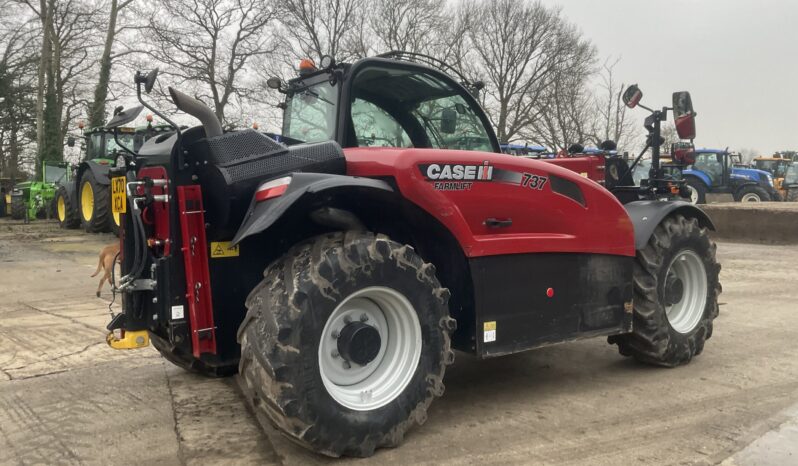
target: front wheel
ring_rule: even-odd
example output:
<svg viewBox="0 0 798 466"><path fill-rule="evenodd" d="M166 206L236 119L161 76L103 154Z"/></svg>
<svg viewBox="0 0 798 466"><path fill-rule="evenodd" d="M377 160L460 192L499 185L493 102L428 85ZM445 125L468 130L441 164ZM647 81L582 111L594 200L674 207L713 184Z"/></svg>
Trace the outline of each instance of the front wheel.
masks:
<svg viewBox="0 0 798 466"><path fill-rule="evenodd" d="M79 205L81 225L85 231L90 233L105 232L109 231L110 225L110 187L99 183L91 170L86 170L81 178L79 186Z"/></svg>
<svg viewBox="0 0 798 466"><path fill-rule="evenodd" d="M12 196L11 201L11 217L16 220L21 220L26 218L27 212L27 206L21 196Z"/></svg>
<svg viewBox="0 0 798 466"><path fill-rule="evenodd" d="M786 197L786 201L791 202L798 202L798 188L793 188L788 190Z"/></svg>
<svg viewBox="0 0 798 466"><path fill-rule="evenodd" d="M700 204L706 204L706 199L707 189L703 182L694 178L690 177L685 181L685 186L689 194L689 200L693 205Z"/></svg>
<svg viewBox="0 0 798 466"><path fill-rule="evenodd" d="M718 297L721 291L719 280L720 265L716 261L715 255L716 247L709 237L706 228L700 228L697 219L677 215L666 218L657 228L645 247L638 251L634 269L634 292L633 333L610 337L609 342L617 344L622 355L631 356L643 362L671 367L687 363L702 352L705 342L712 335L713 321L718 315Z"/></svg>
<svg viewBox="0 0 798 466"><path fill-rule="evenodd" d="M766 190L758 186L749 185L742 188L737 194L735 200L738 202L762 202L769 201L771 197Z"/></svg>
<svg viewBox="0 0 798 466"><path fill-rule="evenodd" d="M77 228L80 224L79 214L77 209L64 186L60 186L56 192L55 203L55 217L58 219L60 227L70 229Z"/></svg>
<svg viewBox="0 0 798 466"><path fill-rule="evenodd" d="M331 456L370 456L377 447L398 446L409 426L425 422L427 409L435 396L442 395L445 367L453 361L454 355L450 348L450 335L455 325L447 310L448 290L440 286L433 265L424 263L411 247L371 233L350 232L324 235L297 245L265 270L263 281L252 291L247 300L248 313L238 332L242 352L239 370L245 382L245 391L254 408L266 417L292 440L314 451Z"/></svg>

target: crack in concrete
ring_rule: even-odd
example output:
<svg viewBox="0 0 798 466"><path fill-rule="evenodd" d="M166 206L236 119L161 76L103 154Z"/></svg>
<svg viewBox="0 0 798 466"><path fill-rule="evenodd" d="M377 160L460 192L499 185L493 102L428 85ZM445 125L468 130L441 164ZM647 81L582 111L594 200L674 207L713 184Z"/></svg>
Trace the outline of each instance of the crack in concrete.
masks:
<svg viewBox="0 0 798 466"><path fill-rule="evenodd" d="M177 410L175 404L175 399L170 377L169 376L166 369L166 365L162 363L165 378L174 422L173 427L176 439L178 449L177 454L178 460L182 466L187 464L187 463L183 446L182 438L179 430L177 414Z"/></svg>
<svg viewBox="0 0 798 466"><path fill-rule="evenodd" d="M82 349L74 352L57 356L49 359L36 361L22 366L4 368L0 368L0 371L7 373L7 371L18 370L24 369L33 365L42 363L46 363L56 361L65 358L83 353L87 351L91 348L100 344L104 342L95 342L88 345Z"/></svg>
<svg viewBox="0 0 798 466"><path fill-rule="evenodd" d="M96 332L98 328L84 323L77 320L73 318L52 312L46 311L42 309L36 307L28 303L24 302L18 302L22 305L39 312L55 317L65 319L71 322Z"/></svg>

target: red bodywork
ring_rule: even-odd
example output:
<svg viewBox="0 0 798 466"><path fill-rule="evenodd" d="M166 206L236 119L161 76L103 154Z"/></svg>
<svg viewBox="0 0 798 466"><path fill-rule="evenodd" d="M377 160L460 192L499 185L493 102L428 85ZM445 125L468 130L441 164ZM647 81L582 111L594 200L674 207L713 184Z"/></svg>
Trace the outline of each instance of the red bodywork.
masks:
<svg viewBox="0 0 798 466"><path fill-rule="evenodd" d="M402 196L434 216L454 235L468 258L508 254L561 252L635 256L634 227L622 204L599 184L558 165L573 166L580 163L590 164L590 157L558 160L554 163L499 154L448 150L385 148L351 148L345 150L348 175L377 178L388 177L395 179ZM485 161L492 167L493 180L432 180L425 176L425 166L452 166L485 167ZM571 198L553 191L551 184L552 175L576 184L584 197L584 206ZM488 227L486 219L512 220L512 225L501 228ZM540 180L523 186L529 178ZM431 173L439 173L436 167Z"/></svg>

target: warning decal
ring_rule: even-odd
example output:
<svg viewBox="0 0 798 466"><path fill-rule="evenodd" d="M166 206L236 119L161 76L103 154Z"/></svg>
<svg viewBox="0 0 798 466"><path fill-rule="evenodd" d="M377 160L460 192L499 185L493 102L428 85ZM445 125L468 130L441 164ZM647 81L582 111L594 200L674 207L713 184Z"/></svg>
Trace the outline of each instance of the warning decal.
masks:
<svg viewBox="0 0 798 466"><path fill-rule="evenodd" d="M496 341L496 327L497 329L496 321L489 322L484 322L483 325L484 335L483 342L487 343L488 342L492 342Z"/></svg>
<svg viewBox="0 0 798 466"><path fill-rule="evenodd" d="M230 242L210 242L211 258L238 257L239 255L239 245L232 246Z"/></svg>

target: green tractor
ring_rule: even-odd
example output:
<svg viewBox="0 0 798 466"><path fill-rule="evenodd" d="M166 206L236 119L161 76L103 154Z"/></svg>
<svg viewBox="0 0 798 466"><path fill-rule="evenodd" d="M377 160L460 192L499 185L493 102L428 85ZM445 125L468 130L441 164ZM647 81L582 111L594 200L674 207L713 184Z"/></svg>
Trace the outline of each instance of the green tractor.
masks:
<svg viewBox="0 0 798 466"><path fill-rule="evenodd" d="M45 161L42 165L41 180L20 182L14 186L10 196L11 200L11 217L17 220L33 220L37 218L52 217L54 213L53 202L59 185L68 184L69 180L68 164L61 162Z"/></svg>
<svg viewBox="0 0 798 466"><path fill-rule="evenodd" d="M118 235L120 221L119 214L113 213L111 207L110 184L109 173L110 169L122 163L123 146L133 150L140 146L148 139L166 131L171 131L171 127L160 125L153 125L150 118L146 126L134 128L129 127L117 128L118 133L116 139L112 130L101 127L90 128L82 133L84 153L83 161L74 167L72 181L61 186L56 193L56 212L60 225L64 228L76 228L81 227L86 231L91 233L111 231ZM70 147L75 146L75 138L71 137L67 141Z"/></svg>

